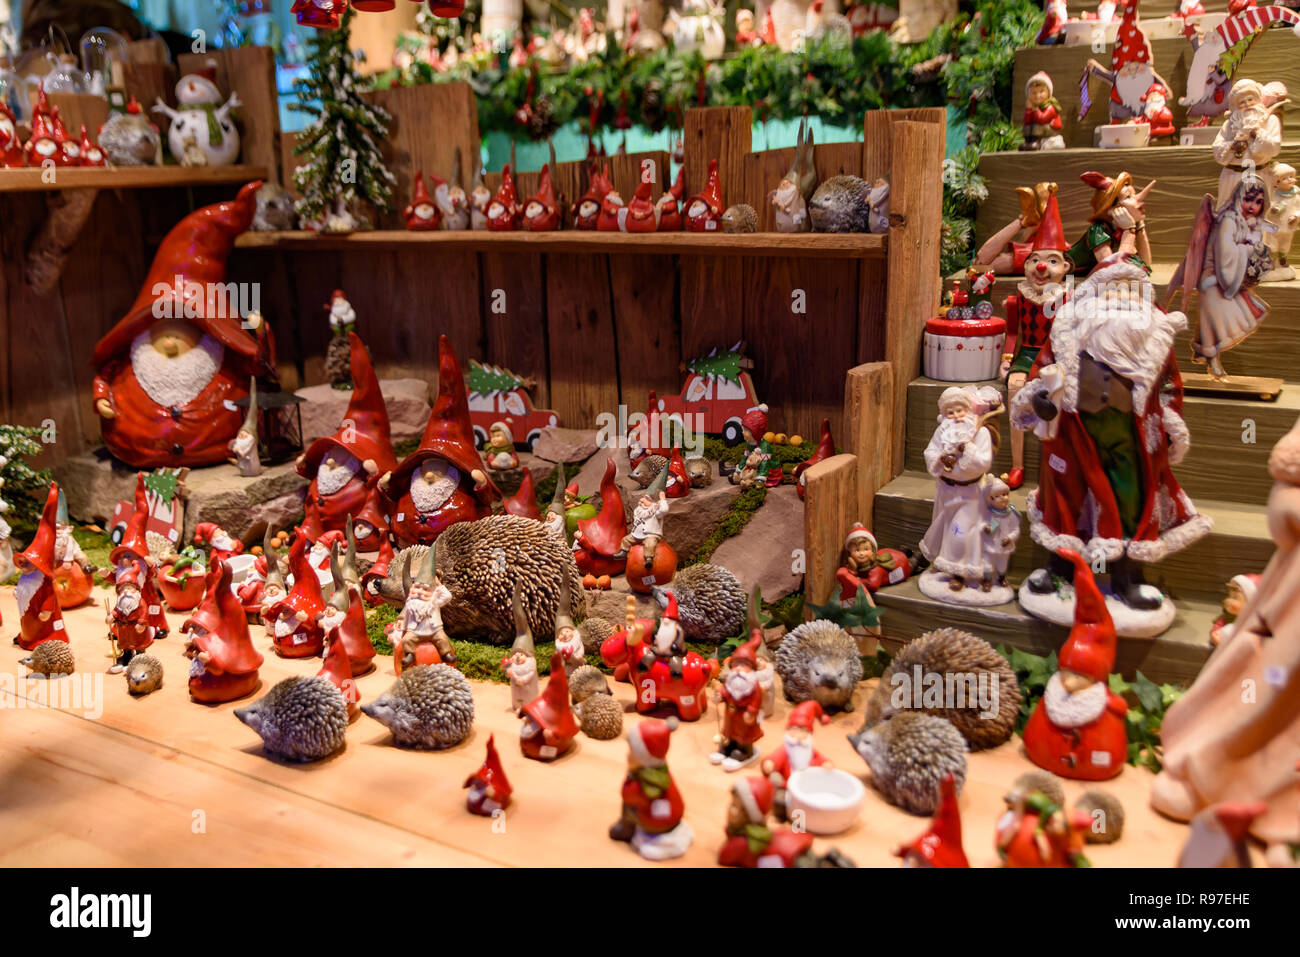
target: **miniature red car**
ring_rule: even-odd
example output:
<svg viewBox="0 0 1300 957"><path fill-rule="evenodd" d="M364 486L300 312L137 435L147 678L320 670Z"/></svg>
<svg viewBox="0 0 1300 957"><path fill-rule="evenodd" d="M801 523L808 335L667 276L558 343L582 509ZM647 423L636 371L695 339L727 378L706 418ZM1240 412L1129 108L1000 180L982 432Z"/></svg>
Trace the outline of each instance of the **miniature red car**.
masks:
<svg viewBox="0 0 1300 957"><path fill-rule="evenodd" d="M648 638L636 646L636 661L628 647L626 630L619 630L605 640L600 649L602 660L607 666L615 669L616 680L629 680L636 689L636 710L640 713L653 712L665 703L671 704L680 719L686 721L699 720L707 705L705 688L720 669L717 659L706 659L695 652L687 652L682 661L682 675L672 676L668 661L654 657L648 646ZM654 623L639 619L645 634L649 634ZM643 670L637 662L645 658L650 666Z"/></svg>
<svg viewBox="0 0 1300 957"><path fill-rule="evenodd" d="M693 434L697 429L707 435L723 438L728 444L734 445L743 441L741 419L746 412L760 404L751 377L747 371L742 371L735 381L720 377L689 373L680 395L659 397L651 409L651 450L659 454L671 454L671 442L664 448L657 445L664 433L664 426L652 420L662 415L670 423L669 434L678 429L687 434Z"/></svg>
<svg viewBox="0 0 1300 957"><path fill-rule="evenodd" d="M499 421L505 422L510 429L516 445L534 449L543 429L559 425L558 415L554 410L534 408L524 380L503 368L484 365L471 360L471 373L467 376L468 406L476 444L480 447L487 442L491 425Z"/></svg>

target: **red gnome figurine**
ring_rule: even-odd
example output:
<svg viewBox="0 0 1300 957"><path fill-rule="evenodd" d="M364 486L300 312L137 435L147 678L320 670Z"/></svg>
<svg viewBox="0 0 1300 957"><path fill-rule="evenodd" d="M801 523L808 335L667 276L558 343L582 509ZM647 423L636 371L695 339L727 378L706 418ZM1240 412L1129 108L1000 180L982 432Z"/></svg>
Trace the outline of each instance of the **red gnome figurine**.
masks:
<svg viewBox="0 0 1300 957"><path fill-rule="evenodd" d="M554 760L568 751L580 729L570 704L568 683L562 657L558 653L552 655L547 685L541 695L523 706L520 739L521 751L527 757L542 761Z"/></svg>
<svg viewBox="0 0 1300 957"><path fill-rule="evenodd" d="M917 839L896 849L894 854L902 859L905 867L962 868L970 867L962 845L961 822L957 801L954 777L950 771L940 782L941 799L929 829Z"/></svg>
<svg viewBox="0 0 1300 957"><path fill-rule="evenodd" d="M275 651L283 658L300 658L318 656L323 650L324 636L318 620L325 608L320 580L307 555L307 538L299 532L290 548L289 565L294 582L285 598L268 608L268 617L273 623L272 637Z"/></svg>
<svg viewBox="0 0 1300 957"><path fill-rule="evenodd" d="M391 442L389 418L379 382L366 349L356 333L349 333L353 390L345 415L335 435L317 439L297 461L296 468L298 474L311 480L304 499L305 517L302 528L310 542L318 541L327 531L343 532L349 520L353 522L358 550L365 553L382 549L386 543L387 522L378 486L381 477L397 466Z"/></svg>
<svg viewBox="0 0 1300 957"><path fill-rule="evenodd" d="M224 561L235 555L242 554L244 550L243 543L232 536L217 524L210 522L200 522L195 526L194 537L194 544L209 547L209 562Z"/></svg>
<svg viewBox="0 0 1300 957"><path fill-rule="evenodd" d="M760 719L764 691L757 677L757 651L762 641L762 632L756 629L750 639L736 649L725 663L728 669L721 691L714 694L714 701L723 704L725 711L718 740L718 750L709 755L709 761L729 772L739 770L756 760L755 743L763 737Z"/></svg>
<svg viewBox="0 0 1300 957"><path fill-rule="evenodd" d="M442 221L442 212L428 193L422 171L416 173L412 202L402 211L406 227L410 231L432 231L440 229Z"/></svg>
<svg viewBox="0 0 1300 957"><path fill-rule="evenodd" d="M337 545L331 552L330 567L334 590L318 617L318 623L328 647L341 646L352 676L362 675L371 669L376 652L367 632L361 592L357 586L349 583L340 567Z"/></svg>
<svg viewBox="0 0 1300 957"><path fill-rule="evenodd" d="M621 574L626 566L626 557L616 558L628 533L626 514L616 480L617 466L612 457L607 463L601 483L601 510L594 518L578 520L573 547L575 560L580 571L596 576Z"/></svg>
<svg viewBox="0 0 1300 957"><path fill-rule="evenodd" d="M196 610L181 626L181 632L189 634L185 656L191 659L189 690L193 700L204 703L217 703L235 700L255 691L259 683L258 670L264 659L252 644L243 607L231 589L231 571L228 564L218 561L209 568L204 598Z"/></svg>
<svg viewBox="0 0 1300 957"><path fill-rule="evenodd" d="M456 522L477 520L491 515L492 503L502 495L485 473L484 464L476 448L469 413L465 377L446 335L439 339L439 392L419 447L380 480L379 487L384 496L391 529L399 547L432 543L443 530Z"/></svg>
<svg viewBox="0 0 1300 957"><path fill-rule="evenodd" d="M162 599L158 584L158 565L151 556L146 537L146 529L150 511L144 473L138 473L134 497L134 510L120 542L110 553L110 562L114 566L110 576L114 585L123 577L133 578L138 584L140 601L147 623L154 631L153 638L162 639L167 636L169 628L162 606Z"/></svg>
<svg viewBox="0 0 1300 957"><path fill-rule="evenodd" d="M523 225L526 230L536 232L557 230L561 228L561 205L555 193L552 178L552 170L554 162L552 157L552 163L544 164L541 171L537 193L526 202L523 212Z"/></svg>
<svg viewBox="0 0 1300 957"><path fill-rule="evenodd" d="M819 443L813 454L807 459L795 465L792 471L793 476L796 481L796 489L799 499L804 499L806 492L806 477L804 473L812 466L836 454L834 442L830 426L830 421L827 417L822 423Z"/></svg>
<svg viewBox="0 0 1300 957"><path fill-rule="evenodd" d="M1059 671L1049 680L1043 696L1026 725L1022 737L1028 757L1040 767L1066 778L1099 781L1120 775L1128 754L1125 715L1127 706L1123 699L1109 689L1108 678L1115 665L1117 638L1112 619L1087 563L1075 552L1064 549L1057 553L1075 564L1075 602L1074 625L1058 656Z"/></svg>
<svg viewBox="0 0 1300 957"><path fill-rule="evenodd" d="M498 812L503 812L510 804L512 789L504 770L494 743L494 735L490 735L486 747L485 759L482 765L464 781L463 788L469 789L466 799L467 810L473 814L495 818Z"/></svg>
<svg viewBox="0 0 1300 957"><path fill-rule="evenodd" d="M813 734L816 724L827 724L830 720L817 700L809 700L800 703L792 709L787 720L787 727L782 744L762 761L761 770L772 782L776 790L774 807L779 817L783 819L787 816L785 789L789 778L793 773L811 767L828 766L832 764L813 746Z"/></svg>
<svg viewBox="0 0 1300 957"><path fill-rule="evenodd" d="M682 221L680 206L684 193L684 166L681 166L671 188L660 196L656 206L657 226L658 231L678 231L682 229Z"/></svg>
<svg viewBox="0 0 1300 957"><path fill-rule="evenodd" d="M15 116L4 102L0 102L0 168L22 168L25 164L23 148L17 129Z"/></svg>
<svg viewBox="0 0 1300 957"><path fill-rule="evenodd" d="M354 720L360 712L360 703L361 697L346 648L336 629L326 633L323 666L316 676L325 678L337 687L345 699L349 721Z"/></svg>
<svg viewBox="0 0 1300 957"><path fill-rule="evenodd" d="M625 224L625 231L629 233L648 233L657 231L658 225L659 210L651 198L651 183L644 179L639 183L632 200L629 204Z"/></svg>
<svg viewBox="0 0 1300 957"><path fill-rule="evenodd" d="M102 150L95 142L91 141L85 125L82 123L80 131L80 153L79 164L84 167L104 167L108 165L107 158Z"/></svg>
<svg viewBox="0 0 1300 957"><path fill-rule="evenodd" d="M718 231L724 209L718 172L718 161L714 158L709 162L707 183L704 190L694 195L687 201L684 213L684 229L695 232Z"/></svg>
<svg viewBox="0 0 1300 957"><path fill-rule="evenodd" d="M646 719L631 727L626 735L629 747L628 772L621 790L622 810L620 818L609 830L610 839L629 843L644 859L656 861L679 857L685 854L693 841L693 832L689 824L683 820L684 802L667 766L670 735L678 726L677 718L665 720Z"/></svg>
<svg viewBox="0 0 1300 957"><path fill-rule="evenodd" d="M627 206L620 193L611 187L605 193L602 199L600 211L595 228L599 231L625 231L627 212Z"/></svg>
<svg viewBox="0 0 1300 957"><path fill-rule="evenodd" d="M534 519L541 521L541 512L537 502L535 488L530 469L523 469L519 488L515 494L503 500L502 506L505 513Z"/></svg>
<svg viewBox="0 0 1300 957"><path fill-rule="evenodd" d="M57 483L51 483L39 525L28 548L14 556L13 562L21 575L15 587L15 596L20 614L20 634L14 638L14 643L25 650L31 650L41 643L50 640L68 641L54 583L55 562L54 557L59 493Z"/></svg>
<svg viewBox="0 0 1300 957"><path fill-rule="evenodd" d="M604 167L603 172L596 169L593 161L587 191L580 197L573 210L574 228L581 230L595 230L605 197L613 188L609 175L608 162Z"/></svg>
<svg viewBox="0 0 1300 957"><path fill-rule="evenodd" d="M248 396L250 376L276 378L273 340L264 322L259 322L256 334L248 332L235 304L219 301L214 315L209 313L214 296L196 298L196 290L209 290L226 281L226 260L236 237L250 227L260 181L244 185L235 200L205 207L185 217L162 241L148 275L130 311L96 345L92 362L98 371L93 384L93 396L105 443L113 456L136 468L196 466L224 463L246 416L236 402Z"/></svg>
<svg viewBox="0 0 1300 957"><path fill-rule="evenodd" d="M501 185L486 209L487 227L488 231L512 231L518 229L521 217L521 210L518 203L517 193L510 166L508 163L503 170Z"/></svg>

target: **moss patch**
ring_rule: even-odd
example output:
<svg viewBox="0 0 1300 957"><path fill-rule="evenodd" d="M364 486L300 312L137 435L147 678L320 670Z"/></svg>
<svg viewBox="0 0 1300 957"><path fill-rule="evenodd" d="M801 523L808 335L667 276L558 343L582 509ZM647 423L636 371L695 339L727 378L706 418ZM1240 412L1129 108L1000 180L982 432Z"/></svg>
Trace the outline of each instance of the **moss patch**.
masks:
<svg viewBox="0 0 1300 957"><path fill-rule="evenodd" d="M805 461L813 455L817 448L818 440L808 440L799 445L770 445L773 458L784 465L792 465ZM747 447L742 443L730 446L720 439L706 438L704 442L704 458L737 464L743 459Z"/></svg>

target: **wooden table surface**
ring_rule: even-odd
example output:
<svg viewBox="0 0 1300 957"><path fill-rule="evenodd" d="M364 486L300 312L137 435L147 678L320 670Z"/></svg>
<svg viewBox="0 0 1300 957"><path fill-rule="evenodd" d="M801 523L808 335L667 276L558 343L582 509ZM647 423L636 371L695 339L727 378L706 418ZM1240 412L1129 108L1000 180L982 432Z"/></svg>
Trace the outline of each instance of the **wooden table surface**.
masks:
<svg viewBox="0 0 1300 957"><path fill-rule="evenodd" d="M345 750L322 762L300 766L267 758L256 735L230 713L240 702L208 707L189 700L180 633L153 645L166 670L163 689L137 700L127 694L124 677L103 674L110 664L100 588L90 604L65 614L79 675L49 682L23 676L22 651L7 640L16 632L18 617L12 587L0 591L5 639L0 657L0 864L15 866L292 866L492 865L627 866L646 864L628 846L608 840L605 829L617 818L627 743L580 738L572 752L550 765L523 758L517 744L519 721L509 711L506 685L474 682L476 724L466 743L440 753L395 748L387 730L363 714L349 727ZM837 846L862 866L898 867L892 849L924 832L929 822L890 806L869 786L870 773L845 739L858 725L867 683L857 693L858 711L839 715L816 732L816 744L834 763L869 782L863 814L850 832L816 842L818 847ZM683 795L696 840L687 857L660 866L710 865L720 845L731 776L707 763L715 721L708 717L674 733L668 763ZM1088 848L1095 866L1172 865L1185 837L1186 827L1160 817L1147 806L1150 773L1130 767L1106 787L1121 799L1128 820L1119 844ZM974 866L997 866L992 834L1008 784L1031 768L1016 739L997 749L969 756L969 778L960 799L966 852ZM502 825L466 812L462 781L481 764L488 734L493 732L515 795ZM257 626L254 641L266 657L259 695L284 676L316 673L320 662L277 659ZM377 669L357 680L365 701L384 691L393 680L390 658L380 656ZM777 745L790 706L782 700L761 744L764 753ZM88 694L75 706L50 694L73 680ZM630 706L631 686L615 683L616 695ZM1066 782L1071 803L1084 787ZM171 615L174 630L183 616Z"/></svg>

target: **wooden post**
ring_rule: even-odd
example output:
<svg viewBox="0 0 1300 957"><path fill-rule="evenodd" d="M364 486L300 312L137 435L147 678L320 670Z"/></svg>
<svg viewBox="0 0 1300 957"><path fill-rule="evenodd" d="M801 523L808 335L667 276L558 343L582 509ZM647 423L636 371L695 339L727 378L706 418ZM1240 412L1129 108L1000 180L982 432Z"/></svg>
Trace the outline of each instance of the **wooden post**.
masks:
<svg viewBox="0 0 1300 957"><path fill-rule="evenodd" d="M83 124L92 140L96 138L99 127L107 119L109 111L107 100L100 96L89 94L65 93L52 93L47 95L50 105L59 109L61 118L70 136L80 142L80 129Z"/></svg>
<svg viewBox="0 0 1300 957"><path fill-rule="evenodd" d="M237 92L241 104L237 112L240 121L241 137L240 162L266 167L268 180L278 181L281 168L280 152L281 144L278 97L275 81L274 52L270 47L254 47L222 48L203 54L183 54L176 60L182 76L215 63L218 88L228 93ZM142 104L147 110L151 104Z"/></svg>
<svg viewBox="0 0 1300 957"><path fill-rule="evenodd" d="M856 518L858 457L851 454L840 454L819 462L804 473L806 480L804 517L807 566L805 577L805 601L810 604L825 604L833 593L836 572L844 538Z"/></svg>
<svg viewBox="0 0 1300 957"><path fill-rule="evenodd" d="M894 379L892 366L887 362L874 362L849 369L846 378L844 405L844 428L841 446L848 453L858 457L856 519L872 529L874 496L893 477L890 471L890 454L881 439L891 435L894 427Z"/></svg>
<svg viewBox="0 0 1300 957"><path fill-rule="evenodd" d="M939 267L944 129L932 123L903 121L893 125L891 172L891 227L889 235L889 263L887 271L887 317L885 341L885 359L894 365L894 410L905 409L907 385L921 372L924 324L939 304L941 285ZM902 421L895 421L891 443L880 445L893 450L889 476L896 475L903 470L905 431Z"/></svg>

